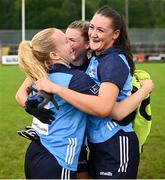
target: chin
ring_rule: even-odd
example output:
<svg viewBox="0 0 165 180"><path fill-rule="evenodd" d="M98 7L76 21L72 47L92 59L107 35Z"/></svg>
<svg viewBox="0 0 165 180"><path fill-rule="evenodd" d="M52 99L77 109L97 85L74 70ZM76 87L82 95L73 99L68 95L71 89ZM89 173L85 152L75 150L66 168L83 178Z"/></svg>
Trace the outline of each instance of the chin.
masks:
<svg viewBox="0 0 165 180"><path fill-rule="evenodd" d="M74 54L72 54L71 57L71 58L73 62L76 58Z"/></svg>
<svg viewBox="0 0 165 180"><path fill-rule="evenodd" d="M74 62L77 60L74 58L73 57L71 61Z"/></svg>
<svg viewBox="0 0 165 180"><path fill-rule="evenodd" d="M96 44L90 44L90 46L91 50L96 51L100 49L100 45Z"/></svg>
<svg viewBox="0 0 165 180"><path fill-rule="evenodd" d="M99 48L95 47L91 47L91 50L94 51L99 51Z"/></svg>

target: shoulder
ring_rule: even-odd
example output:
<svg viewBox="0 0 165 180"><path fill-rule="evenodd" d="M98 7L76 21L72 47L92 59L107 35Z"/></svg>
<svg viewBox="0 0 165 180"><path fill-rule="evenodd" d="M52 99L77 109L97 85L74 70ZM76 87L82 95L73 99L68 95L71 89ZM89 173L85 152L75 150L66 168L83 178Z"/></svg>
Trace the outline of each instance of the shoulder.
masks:
<svg viewBox="0 0 165 180"><path fill-rule="evenodd" d="M99 71L106 73L106 71L110 73L114 72L112 71L117 71L125 74L126 72L127 76L129 72L129 68L122 58L119 56L120 55L115 53L113 54L107 55L102 58L99 64Z"/></svg>
<svg viewBox="0 0 165 180"><path fill-rule="evenodd" d="M98 75L100 79L101 82L111 82L115 84L121 89L123 86L123 85L128 77L130 70L129 72L129 68L123 60L118 54L114 53L113 54L107 55L100 61L98 68Z"/></svg>
<svg viewBox="0 0 165 180"><path fill-rule="evenodd" d="M95 82L84 72L79 70L74 70L74 73L71 80L71 83L82 84L85 86L86 85L90 83L91 83Z"/></svg>
<svg viewBox="0 0 165 180"><path fill-rule="evenodd" d="M129 69L128 68L126 64L123 59L118 55L120 54L114 53L112 54L108 54L102 58L99 64L100 68L102 66L106 66L110 68L114 68L118 67L119 69L120 67L123 68Z"/></svg>
<svg viewBox="0 0 165 180"><path fill-rule="evenodd" d="M73 82L77 84L82 82L86 78L86 74L76 69L73 69L69 67L67 67L63 65L57 65L56 63L56 67L55 65L52 70L49 71L49 79L54 82L65 87L69 87L68 88L73 84Z"/></svg>
<svg viewBox="0 0 165 180"><path fill-rule="evenodd" d="M96 84L94 80L90 78L87 74L81 71L77 70L76 74L73 75L69 85L69 88L78 92L80 92L86 94L97 95L99 90L99 86Z"/></svg>
<svg viewBox="0 0 165 180"><path fill-rule="evenodd" d="M53 70L49 72L49 78L54 82L58 84L68 88L76 91L79 92L87 94L98 94L96 93L99 88L95 82L84 72L79 70L70 68L62 65L56 65L54 69ZM94 86L94 92L92 88L93 88Z"/></svg>

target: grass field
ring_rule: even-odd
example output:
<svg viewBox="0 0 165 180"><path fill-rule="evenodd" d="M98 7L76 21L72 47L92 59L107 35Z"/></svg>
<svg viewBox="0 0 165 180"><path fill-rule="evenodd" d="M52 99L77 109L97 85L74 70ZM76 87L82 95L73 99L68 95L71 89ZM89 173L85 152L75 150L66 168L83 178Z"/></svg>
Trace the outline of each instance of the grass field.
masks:
<svg viewBox="0 0 165 180"><path fill-rule="evenodd" d="M30 125L31 121L31 117L22 110L17 104L15 100L15 94L18 88L22 82L24 78L23 73L19 70L18 66L4 66L0 65L0 179L20 179L24 178L23 164L24 162L24 154L28 145L29 141L19 137L16 132L20 129L24 128L26 125ZM146 70L150 73L155 84L155 87L151 97L152 101L152 120L153 118L152 129L150 135L144 147L144 151L141 155L141 161L139 169L138 178L143 179L161 179L165 178L165 135L164 131L165 127L165 79L164 75L165 69L165 64L157 63L147 63L145 64L137 64L137 69L142 69Z"/></svg>

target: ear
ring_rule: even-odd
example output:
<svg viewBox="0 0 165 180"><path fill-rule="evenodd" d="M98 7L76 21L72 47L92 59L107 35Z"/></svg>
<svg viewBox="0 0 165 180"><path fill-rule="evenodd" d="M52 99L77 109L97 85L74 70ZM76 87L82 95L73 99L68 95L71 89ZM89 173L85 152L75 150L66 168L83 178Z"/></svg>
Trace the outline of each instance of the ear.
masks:
<svg viewBox="0 0 165 180"><path fill-rule="evenodd" d="M49 53L50 59L55 60L55 59L59 59L58 53L54 52L51 52Z"/></svg>
<svg viewBox="0 0 165 180"><path fill-rule="evenodd" d="M113 34L113 38L112 36L113 40L115 40L119 37L120 33L120 32L119 28L118 30L115 30Z"/></svg>

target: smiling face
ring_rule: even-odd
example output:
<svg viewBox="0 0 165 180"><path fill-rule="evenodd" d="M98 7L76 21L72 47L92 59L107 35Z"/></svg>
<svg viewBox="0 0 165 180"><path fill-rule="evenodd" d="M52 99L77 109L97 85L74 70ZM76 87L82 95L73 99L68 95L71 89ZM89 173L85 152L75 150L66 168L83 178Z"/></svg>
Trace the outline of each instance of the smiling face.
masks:
<svg viewBox="0 0 165 180"><path fill-rule="evenodd" d="M120 32L119 31L119 30L114 31L112 24L112 20L110 18L103 16L99 14L95 14L90 22L88 34L89 36L90 48L94 51L95 51L97 55L98 55L107 49L113 46L113 45L115 41L118 37Z"/></svg>
<svg viewBox="0 0 165 180"><path fill-rule="evenodd" d="M66 37L68 41L69 42L71 47L72 47L73 53L75 57L76 58L72 60L75 61L78 59L83 58L89 46L89 42L87 41L85 41L84 36L83 38L81 30L77 28L78 29L74 28L68 28L66 31Z"/></svg>

